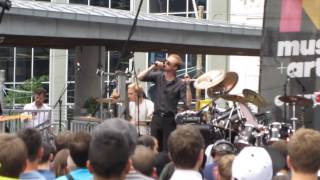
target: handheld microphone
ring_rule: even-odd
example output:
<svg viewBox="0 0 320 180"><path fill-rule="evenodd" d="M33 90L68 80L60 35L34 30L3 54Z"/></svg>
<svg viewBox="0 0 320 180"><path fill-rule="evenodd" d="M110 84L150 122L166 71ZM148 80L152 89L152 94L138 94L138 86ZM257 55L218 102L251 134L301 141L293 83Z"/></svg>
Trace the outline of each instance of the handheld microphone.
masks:
<svg viewBox="0 0 320 180"><path fill-rule="evenodd" d="M153 63L153 64L158 67L163 67L165 63L166 60L158 60ZM159 64L160 62L161 64L162 65Z"/></svg>

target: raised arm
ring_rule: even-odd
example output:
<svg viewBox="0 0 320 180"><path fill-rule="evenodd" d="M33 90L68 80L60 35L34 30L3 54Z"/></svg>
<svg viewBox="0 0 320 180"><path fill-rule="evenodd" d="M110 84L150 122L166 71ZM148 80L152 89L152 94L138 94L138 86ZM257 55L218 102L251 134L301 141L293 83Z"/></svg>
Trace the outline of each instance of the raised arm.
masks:
<svg viewBox="0 0 320 180"><path fill-rule="evenodd" d="M145 81L146 76L152 71L155 69L159 69L163 68L163 62L157 61L156 62L143 71L138 74L138 79L141 81Z"/></svg>

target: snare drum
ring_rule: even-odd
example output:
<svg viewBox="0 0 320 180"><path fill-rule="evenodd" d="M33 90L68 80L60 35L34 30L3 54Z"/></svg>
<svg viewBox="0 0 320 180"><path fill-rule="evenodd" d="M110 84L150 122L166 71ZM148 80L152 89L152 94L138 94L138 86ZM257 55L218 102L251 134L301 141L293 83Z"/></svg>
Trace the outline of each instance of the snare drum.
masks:
<svg viewBox="0 0 320 180"><path fill-rule="evenodd" d="M287 139L292 133L292 129L290 125L283 123L278 122L274 122L270 124L269 125L269 131L267 141L269 144L273 142L283 140L287 140Z"/></svg>
<svg viewBox="0 0 320 180"><path fill-rule="evenodd" d="M248 146L255 145L256 141L256 139L255 135L257 131L256 127L254 125L250 124L247 123L242 127L240 132L238 136L237 136L235 140L235 144L238 146Z"/></svg>

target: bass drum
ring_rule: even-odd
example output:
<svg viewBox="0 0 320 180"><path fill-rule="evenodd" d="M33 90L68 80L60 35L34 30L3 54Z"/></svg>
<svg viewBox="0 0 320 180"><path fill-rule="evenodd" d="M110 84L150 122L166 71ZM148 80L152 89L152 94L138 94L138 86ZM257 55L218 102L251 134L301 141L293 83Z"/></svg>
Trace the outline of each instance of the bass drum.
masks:
<svg viewBox="0 0 320 180"><path fill-rule="evenodd" d="M248 106L244 105L246 104L239 103L240 111L241 112L243 117L245 118L246 122L246 124L250 124L256 127L257 125L258 127L258 123L256 118L251 111Z"/></svg>

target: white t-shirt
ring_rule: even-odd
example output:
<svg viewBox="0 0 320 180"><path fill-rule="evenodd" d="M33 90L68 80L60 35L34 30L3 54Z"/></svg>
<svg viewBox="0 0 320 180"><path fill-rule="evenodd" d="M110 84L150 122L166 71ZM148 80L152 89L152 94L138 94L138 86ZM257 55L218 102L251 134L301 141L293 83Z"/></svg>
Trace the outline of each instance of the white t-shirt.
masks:
<svg viewBox="0 0 320 180"><path fill-rule="evenodd" d="M201 180L203 179L200 173L194 170L189 170L175 169L174 173L173 174L170 179L171 180Z"/></svg>
<svg viewBox="0 0 320 180"><path fill-rule="evenodd" d="M36 126L41 125L50 119L50 113L48 112L29 112L27 111L30 110L51 110L51 108L45 104L43 104L39 109L35 104L35 102L31 102L33 103L26 104L23 109L24 110L26 110L27 112L23 112L26 114L32 114L32 120L27 120L28 123L27 124L28 127L38 127Z"/></svg>
<svg viewBox="0 0 320 180"><path fill-rule="evenodd" d="M154 111L154 103L151 101L147 99L144 99L139 105L139 121L150 121L153 113ZM135 102L129 102L129 113L133 120L136 121L138 120L138 107Z"/></svg>

